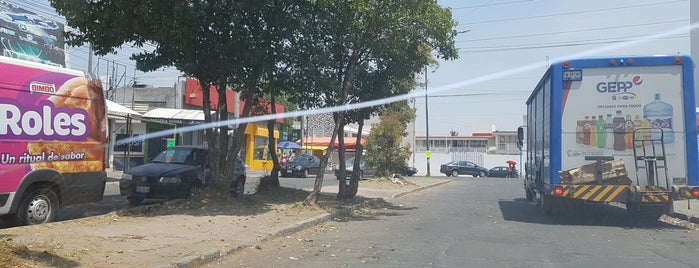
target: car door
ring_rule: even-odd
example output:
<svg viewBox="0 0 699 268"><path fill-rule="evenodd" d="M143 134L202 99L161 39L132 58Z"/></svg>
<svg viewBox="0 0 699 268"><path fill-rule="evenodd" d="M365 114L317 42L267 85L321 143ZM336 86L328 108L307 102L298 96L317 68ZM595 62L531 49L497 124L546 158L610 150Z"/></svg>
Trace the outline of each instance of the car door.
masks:
<svg viewBox="0 0 699 268"><path fill-rule="evenodd" d="M470 175L474 175L479 173L479 171L474 163L466 161L465 162L465 169L464 173Z"/></svg>
<svg viewBox="0 0 699 268"><path fill-rule="evenodd" d="M309 172L309 174L313 174L317 175L319 170L320 164L320 160L318 157L314 156L310 156L309 161L307 165Z"/></svg>
<svg viewBox="0 0 699 268"><path fill-rule="evenodd" d="M497 177L504 177L506 172L505 168L503 167L496 167L493 174L490 176Z"/></svg>
<svg viewBox="0 0 699 268"><path fill-rule="evenodd" d="M457 169L458 167L459 174L471 174L468 171L467 165L467 161L459 161L457 164Z"/></svg>

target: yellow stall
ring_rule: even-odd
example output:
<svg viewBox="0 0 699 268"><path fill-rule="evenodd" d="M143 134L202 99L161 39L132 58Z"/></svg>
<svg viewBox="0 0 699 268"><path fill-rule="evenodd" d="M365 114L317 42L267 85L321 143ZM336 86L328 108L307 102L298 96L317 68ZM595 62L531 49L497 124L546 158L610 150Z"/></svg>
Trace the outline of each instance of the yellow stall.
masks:
<svg viewBox="0 0 699 268"><path fill-rule="evenodd" d="M271 170L273 166L272 158L268 148L268 144L269 140L268 135L268 129L259 125L256 123L248 123L245 130L246 140L245 149L246 147L244 158L246 163L251 170ZM275 140L279 138L279 130L274 130L274 136ZM275 149L276 151L276 144Z"/></svg>

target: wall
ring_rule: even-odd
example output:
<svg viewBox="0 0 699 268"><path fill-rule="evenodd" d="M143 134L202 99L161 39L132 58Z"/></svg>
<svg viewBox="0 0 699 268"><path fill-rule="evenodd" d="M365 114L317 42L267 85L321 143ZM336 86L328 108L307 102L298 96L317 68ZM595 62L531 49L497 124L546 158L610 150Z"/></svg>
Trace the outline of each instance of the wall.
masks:
<svg viewBox="0 0 699 268"><path fill-rule="evenodd" d="M507 166L506 161L511 160L517 162L517 168L524 176L524 168L523 163L524 159L520 160L520 155L499 155L483 154L483 166L489 169L496 166ZM452 154L444 153L438 153L432 152L432 156L430 160L430 170L431 176L447 176L438 172L441 165L458 159L453 159ZM426 159L424 153L420 154L416 154L414 165L418 170L417 176L424 176L426 173ZM525 152L522 153L522 158L525 158Z"/></svg>

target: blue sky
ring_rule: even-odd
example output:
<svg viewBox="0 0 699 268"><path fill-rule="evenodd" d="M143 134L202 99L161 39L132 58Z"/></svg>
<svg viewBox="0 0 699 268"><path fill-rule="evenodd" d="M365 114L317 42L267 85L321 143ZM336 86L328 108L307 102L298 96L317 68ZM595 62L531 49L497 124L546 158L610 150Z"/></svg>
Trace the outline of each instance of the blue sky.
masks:
<svg viewBox="0 0 699 268"><path fill-rule="evenodd" d="M454 61L441 62L439 67L428 71L428 90L438 90L428 97L430 136L445 136L453 129L461 135L470 135L474 130L489 129L494 125L497 130L515 130L523 121L526 100L546 69L547 63L554 59L573 57L579 53L588 53L592 56L646 55L689 54L689 29L663 38L648 40L621 48L611 48L615 46L624 46L626 42L640 41L650 36L689 26L689 0L626 0L604 1L597 0L575 1L535 0L491 0L473 1L439 0L440 5L452 8L452 17L460 23L456 30L471 30L457 36L456 46L460 49L460 58ZM425 98L417 98L417 103L416 136L425 136ZM473 81L491 75L509 71L513 72L483 81ZM516 68L527 69L515 73ZM468 85L454 85L459 83Z"/></svg>
<svg viewBox="0 0 699 268"><path fill-rule="evenodd" d="M462 135L470 135L473 131L488 130L493 126L498 130L515 130L523 121L526 100L551 60L575 56L578 52L595 56L677 54L689 54L689 30L685 29L665 37L649 40L643 40L650 36L689 26L689 0L596 0L574 1L546 0L438 0L439 5L452 8L453 18L459 22L458 31L469 30L457 36L456 45L460 50L460 59L441 63L438 67L430 67L428 71L429 111L430 136L446 136L452 129ZM133 80L156 86L172 86L180 73L172 68L156 72L144 73L135 70L133 62L127 58L136 50L126 45L118 54L93 59L93 70L99 71L104 80L108 70L115 82L122 86ZM12 0L8 1L35 13L56 19L60 22L65 22L56 15L46 0L33 1ZM88 47L69 48L70 68L87 71ZM417 112L415 135L425 136L425 100L421 97L414 102ZM625 45L625 43L642 40L641 44ZM420 82L424 82L424 74L420 74Z"/></svg>

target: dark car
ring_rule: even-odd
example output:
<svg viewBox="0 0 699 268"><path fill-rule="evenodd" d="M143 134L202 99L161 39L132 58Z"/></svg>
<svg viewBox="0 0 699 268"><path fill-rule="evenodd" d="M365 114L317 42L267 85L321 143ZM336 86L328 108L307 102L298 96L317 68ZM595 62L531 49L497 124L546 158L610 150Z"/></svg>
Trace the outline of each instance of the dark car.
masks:
<svg viewBox="0 0 699 268"><path fill-rule="evenodd" d="M406 166L401 169L401 175L404 176L411 176L415 175L418 171L415 167L410 167Z"/></svg>
<svg viewBox="0 0 699 268"><path fill-rule="evenodd" d="M487 169L472 162L468 161L453 161L446 164L442 164L440 167L440 173L444 173L448 176L453 176L455 177L459 175L471 175L475 177L484 177L488 175L488 169Z"/></svg>
<svg viewBox="0 0 699 268"><path fill-rule="evenodd" d="M198 194L200 188L206 185L211 178L211 173L207 163L207 148L203 146L175 146L167 149L159 154L149 163L135 167L125 172L119 182L120 192L132 204L139 204L145 199L161 199L188 198ZM245 166L243 160L237 157L231 181L231 195L238 196L243 194L246 177Z"/></svg>
<svg viewBox="0 0 699 268"><path fill-rule="evenodd" d="M307 154L302 154L293 157L286 163L282 166L280 172L282 177L287 177L291 176L304 178L311 174L317 175L320 169L320 159L315 156Z"/></svg>
<svg viewBox="0 0 699 268"><path fill-rule="evenodd" d="M518 172L516 168L513 168L513 174L510 174L509 167L507 166L498 166L491 168L488 172L488 177L512 178L517 178L518 176Z"/></svg>
<svg viewBox="0 0 699 268"><path fill-rule="evenodd" d="M376 171L374 168L366 166L364 159L360 159L360 165L359 178L361 179L365 176L372 176L374 175ZM353 168L355 159L353 156L345 161L345 173L346 177L351 177L353 172ZM335 165L333 169L335 175L338 180L340 179L340 174L339 165Z"/></svg>

